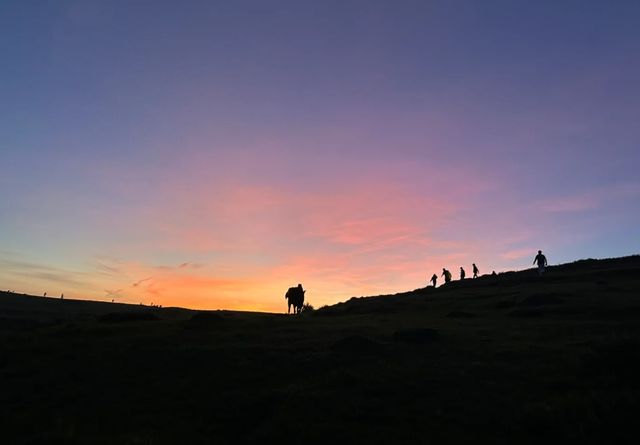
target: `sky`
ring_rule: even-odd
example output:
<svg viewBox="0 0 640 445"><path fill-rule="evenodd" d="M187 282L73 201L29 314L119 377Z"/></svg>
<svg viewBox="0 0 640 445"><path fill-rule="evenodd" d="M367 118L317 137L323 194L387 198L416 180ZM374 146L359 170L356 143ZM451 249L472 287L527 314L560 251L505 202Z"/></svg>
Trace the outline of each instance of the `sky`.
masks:
<svg viewBox="0 0 640 445"><path fill-rule="evenodd" d="M360 296L392 293L424 287L432 274L477 264L481 273L529 268L539 248L551 264L640 253L640 1L564 1L366 0L181 1L3 0L0 11L0 288L40 295L196 308L283 312L287 287L304 284L307 300L316 307Z"/></svg>

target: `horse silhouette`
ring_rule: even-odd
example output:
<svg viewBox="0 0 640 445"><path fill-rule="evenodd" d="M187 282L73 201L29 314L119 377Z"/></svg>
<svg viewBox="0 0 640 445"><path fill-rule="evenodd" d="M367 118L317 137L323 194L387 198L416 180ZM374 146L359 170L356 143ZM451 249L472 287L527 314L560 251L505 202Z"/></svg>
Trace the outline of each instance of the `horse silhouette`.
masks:
<svg viewBox="0 0 640 445"><path fill-rule="evenodd" d="M300 283L297 287L290 287L286 293L284 298L288 300L288 309L287 313L290 313L291 309L291 306L293 306L294 314L301 312L304 302L304 295L306 291L305 291Z"/></svg>

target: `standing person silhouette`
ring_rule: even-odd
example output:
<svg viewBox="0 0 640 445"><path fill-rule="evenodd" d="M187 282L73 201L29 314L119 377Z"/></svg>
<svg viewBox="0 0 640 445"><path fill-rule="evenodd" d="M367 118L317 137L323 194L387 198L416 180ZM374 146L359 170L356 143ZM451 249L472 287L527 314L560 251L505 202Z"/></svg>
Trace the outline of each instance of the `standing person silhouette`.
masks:
<svg viewBox="0 0 640 445"><path fill-rule="evenodd" d="M533 264L537 263L538 267L538 276L542 276L545 271L545 267L547 266L547 260L545 256L546 255L543 255L541 250L539 250L538 253L534 259Z"/></svg>
<svg viewBox="0 0 640 445"><path fill-rule="evenodd" d="M473 278L477 278L478 276L479 270L476 265L477 264L473 263Z"/></svg>
<svg viewBox="0 0 640 445"><path fill-rule="evenodd" d="M447 268L443 268L443 271L442 276L444 276L445 280L445 284L450 282L452 277L451 272L446 269Z"/></svg>
<svg viewBox="0 0 640 445"><path fill-rule="evenodd" d="M460 280L464 280L466 275L465 271L462 266L461 268L460 266Z"/></svg>
<svg viewBox="0 0 640 445"><path fill-rule="evenodd" d="M433 287L436 287L436 284L438 276L435 274L433 274L430 281L433 283Z"/></svg>

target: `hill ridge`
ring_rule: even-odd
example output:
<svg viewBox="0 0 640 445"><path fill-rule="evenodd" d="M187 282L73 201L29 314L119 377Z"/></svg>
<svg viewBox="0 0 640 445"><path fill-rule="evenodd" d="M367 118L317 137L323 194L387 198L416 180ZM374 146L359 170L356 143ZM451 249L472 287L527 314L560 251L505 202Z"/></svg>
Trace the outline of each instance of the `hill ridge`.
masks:
<svg viewBox="0 0 640 445"><path fill-rule="evenodd" d="M616 275L626 274L630 270L640 270L640 254L628 256L598 259L589 258L576 260L572 262L549 266L543 278L538 277L535 268L502 272L495 276L485 274L475 279L469 278L462 281L458 280L434 288L430 286L396 293L353 297L345 301L325 306L323 310L344 305L359 304L364 301L370 299L435 295L442 292L449 292L486 286L508 285L545 282L550 283L569 279L574 275L586 275L607 272ZM144 312L152 311L169 318L187 318L197 312L220 311L235 313L246 313L267 314L259 311L240 311L221 309L202 310L175 306L161 308L139 304L67 298L63 300L56 298L4 291L0 291L0 317L6 318L10 314L16 316L22 311L63 313L73 308L75 314L104 314L121 311Z"/></svg>

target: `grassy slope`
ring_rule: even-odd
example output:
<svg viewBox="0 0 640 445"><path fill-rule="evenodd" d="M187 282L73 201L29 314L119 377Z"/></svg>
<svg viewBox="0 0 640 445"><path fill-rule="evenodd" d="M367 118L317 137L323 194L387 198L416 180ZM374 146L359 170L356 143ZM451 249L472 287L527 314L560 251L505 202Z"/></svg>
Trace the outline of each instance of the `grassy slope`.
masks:
<svg viewBox="0 0 640 445"><path fill-rule="evenodd" d="M536 443L547 440L587 443L634 443L635 419L640 407L640 256L608 260L589 260L551 268L542 280L531 270L388 296L356 299L297 317L220 311L191 319L193 312L177 309L154 309L155 321L104 322L98 318L109 312L149 312L149 308L0 295L0 420L7 443L118 443L122 444L253 443L262 440L310 444L349 440L358 443L462 443L481 439L497 443ZM416 343L400 340L398 334L413 328L437 329L437 339L417 336Z"/></svg>

